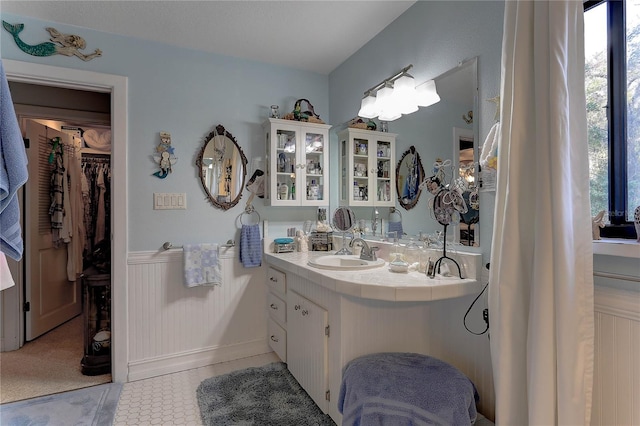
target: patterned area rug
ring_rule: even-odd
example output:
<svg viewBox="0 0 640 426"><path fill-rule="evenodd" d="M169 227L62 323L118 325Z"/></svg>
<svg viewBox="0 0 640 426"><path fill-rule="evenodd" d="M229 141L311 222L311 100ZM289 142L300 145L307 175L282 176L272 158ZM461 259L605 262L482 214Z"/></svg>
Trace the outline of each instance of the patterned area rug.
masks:
<svg viewBox="0 0 640 426"><path fill-rule="evenodd" d="M260 367L249 368L207 379L200 384L196 392L203 424L207 426L219 425L292 426L306 425L311 426L336 426L330 417L324 414L288 371L284 363L280 362Z"/></svg>
<svg viewBox="0 0 640 426"><path fill-rule="evenodd" d="M123 384L110 383L77 390L11 403L0 405L0 423L4 426L12 426L35 425L41 426L76 425L85 425L108 426L112 425Z"/></svg>

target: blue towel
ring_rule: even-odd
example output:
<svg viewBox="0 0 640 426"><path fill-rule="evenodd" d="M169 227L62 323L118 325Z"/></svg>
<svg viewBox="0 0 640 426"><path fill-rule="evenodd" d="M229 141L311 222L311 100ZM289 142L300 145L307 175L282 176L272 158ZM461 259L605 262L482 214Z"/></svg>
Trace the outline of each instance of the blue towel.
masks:
<svg viewBox="0 0 640 426"><path fill-rule="evenodd" d="M402 238L403 232L403 226L401 221L397 222L393 222L389 221L388 224L388 232L396 232L397 238Z"/></svg>
<svg viewBox="0 0 640 426"><path fill-rule="evenodd" d="M425 355L410 353L378 353L360 357L351 361L344 367L338 405L339 410L343 415L343 425L354 426L447 425L469 425L474 423L477 417L476 403L479 399L475 386L466 376L454 367L442 361Z"/></svg>
<svg viewBox="0 0 640 426"><path fill-rule="evenodd" d="M261 238L260 233L260 229L258 224L252 224L248 225L242 225L240 239L240 250L239 252L240 260L244 267L257 267L261 266L262 250Z"/></svg>
<svg viewBox="0 0 640 426"><path fill-rule="evenodd" d="M186 244L183 246L184 268L184 282L187 287L222 285L222 279L218 253L218 244Z"/></svg>
<svg viewBox="0 0 640 426"><path fill-rule="evenodd" d="M27 158L24 143L15 112L3 66L0 59L0 250L13 259L21 260L23 252L23 243L20 224L20 211L17 194L17 190L26 182L28 177Z"/></svg>

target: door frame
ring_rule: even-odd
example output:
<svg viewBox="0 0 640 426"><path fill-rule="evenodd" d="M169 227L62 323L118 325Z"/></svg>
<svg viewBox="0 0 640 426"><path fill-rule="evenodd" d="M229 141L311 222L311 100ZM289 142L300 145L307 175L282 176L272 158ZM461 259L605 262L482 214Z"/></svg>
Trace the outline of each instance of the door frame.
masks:
<svg viewBox="0 0 640 426"><path fill-rule="evenodd" d="M111 277L112 286L111 290L112 304L111 310L112 342L112 381L117 382L128 382L128 320L127 307L128 269L127 260L128 252L127 241L128 237L127 198L127 159L128 77L67 68L6 59L2 59L8 81L18 82L105 93L111 93L112 164L112 173L111 216L112 220L111 239L112 248Z"/></svg>

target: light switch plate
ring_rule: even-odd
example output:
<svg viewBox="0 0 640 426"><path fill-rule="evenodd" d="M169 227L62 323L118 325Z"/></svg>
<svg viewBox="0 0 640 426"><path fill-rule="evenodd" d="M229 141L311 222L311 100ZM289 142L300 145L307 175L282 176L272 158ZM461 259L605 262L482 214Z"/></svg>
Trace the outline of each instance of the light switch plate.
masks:
<svg viewBox="0 0 640 426"><path fill-rule="evenodd" d="M154 202L153 206L154 210L172 210L185 209L187 208L186 197L186 193L154 193Z"/></svg>

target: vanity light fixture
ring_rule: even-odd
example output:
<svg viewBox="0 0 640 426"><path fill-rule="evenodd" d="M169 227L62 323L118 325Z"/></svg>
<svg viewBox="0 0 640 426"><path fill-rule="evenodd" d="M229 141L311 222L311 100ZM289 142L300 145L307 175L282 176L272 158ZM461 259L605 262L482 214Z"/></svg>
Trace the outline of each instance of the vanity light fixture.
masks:
<svg viewBox="0 0 640 426"><path fill-rule="evenodd" d="M418 110L419 106L429 106L441 100L437 92L434 80L430 80L418 86L415 85L415 79L407 72L414 66L410 64L399 72L391 77L386 79L364 92L364 96L361 103L361 107L358 113L360 117L371 119L377 117L383 121L392 121L397 119L404 115L410 114Z"/></svg>

